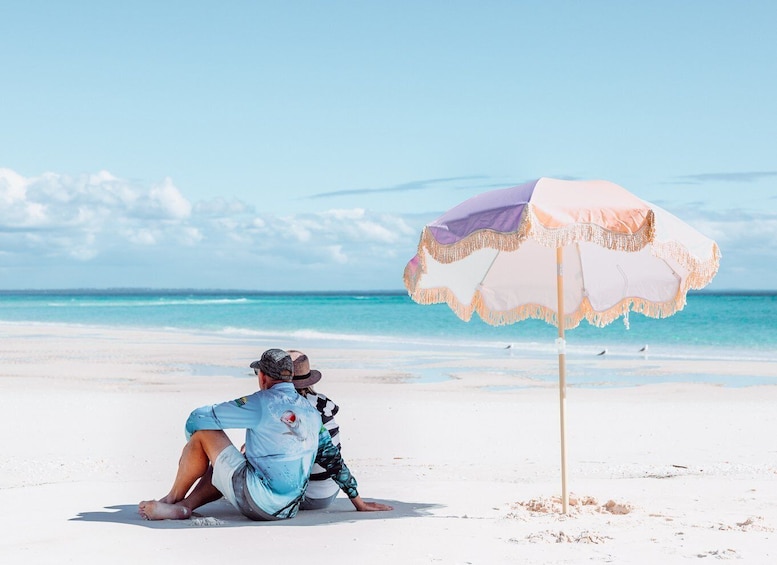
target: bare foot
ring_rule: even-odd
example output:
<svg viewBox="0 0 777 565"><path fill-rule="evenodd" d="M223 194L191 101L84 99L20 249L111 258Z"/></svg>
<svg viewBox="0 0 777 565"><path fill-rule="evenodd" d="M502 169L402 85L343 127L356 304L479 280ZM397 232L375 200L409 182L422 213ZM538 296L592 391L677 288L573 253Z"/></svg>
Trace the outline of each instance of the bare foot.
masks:
<svg viewBox="0 0 777 565"><path fill-rule="evenodd" d="M159 520L170 519L179 520L191 518L191 509L177 504L172 504L160 501L149 500L151 501L143 501L139 503L138 512L143 519L150 520Z"/></svg>

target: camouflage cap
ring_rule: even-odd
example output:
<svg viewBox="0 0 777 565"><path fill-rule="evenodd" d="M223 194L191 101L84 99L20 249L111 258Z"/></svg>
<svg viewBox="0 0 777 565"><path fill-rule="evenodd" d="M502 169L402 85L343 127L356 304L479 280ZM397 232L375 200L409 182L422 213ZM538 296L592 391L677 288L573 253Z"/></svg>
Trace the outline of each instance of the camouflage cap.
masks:
<svg viewBox="0 0 777 565"><path fill-rule="evenodd" d="M293 373L293 363L289 354L285 350L274 348L265 351L262 355L260 360L251 363L250 367L260 371L274 380L291 381Z"/></svg>

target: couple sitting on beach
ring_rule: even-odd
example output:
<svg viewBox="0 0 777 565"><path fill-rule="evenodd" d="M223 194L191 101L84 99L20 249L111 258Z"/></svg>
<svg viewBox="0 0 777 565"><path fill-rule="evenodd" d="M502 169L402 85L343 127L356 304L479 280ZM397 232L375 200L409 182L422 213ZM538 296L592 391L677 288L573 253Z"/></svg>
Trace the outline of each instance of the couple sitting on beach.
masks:
<svg viewBox="0 0 777 565"><path fill-rule="evenodd" d="M311 388L321 377L320 371L310 371L308 358L300 352L269 349L251 366L258 378L260 390L249 396L193 410L186 423L187 443L183 449L174 483L168 494L159 500L142 501L139 505L139 513L143 518L151 520L190 518L194 509L224 497L244 515L252 520L276 520L294 517L299 509L326 508L336 497L341 488L358 511L392 510L390 506L360 499L355 479L344 462L331 433L339 445L338 430L333 418L338 407L322 394L316 394ZM239 451L225 433L224 429L246 429L245 447Z"/></svg>

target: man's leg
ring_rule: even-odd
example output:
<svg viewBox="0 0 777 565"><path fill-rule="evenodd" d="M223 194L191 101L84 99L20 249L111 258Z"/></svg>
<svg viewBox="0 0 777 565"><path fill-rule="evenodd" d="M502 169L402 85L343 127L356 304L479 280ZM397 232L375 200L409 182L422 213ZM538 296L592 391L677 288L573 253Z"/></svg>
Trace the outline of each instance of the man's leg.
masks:
<svg viewBox="0 0 777 565"><path fill-rule="evenodd" d="M192 511L206 504L220 499L223 495L212 483L213 468L211 464L205 474L197 483L189 494L181 501L177 504L189 509L190 516Z"/></svg>
<svg viewBox="0 0 777 565"><path fill-rule="evenodd" d="M222 430L201 430L195 432L184 447L175 480L168 494L158 501L142 501L139 505L139 512L142 517L149 520L168 519L186 519L190 517L192 510L206 503L220 498L221 494L211 483L212 470L211 462L215 461L221 451L232 444L227 435ZM199 479L197 485L188 497L187 493Z"/></svg>

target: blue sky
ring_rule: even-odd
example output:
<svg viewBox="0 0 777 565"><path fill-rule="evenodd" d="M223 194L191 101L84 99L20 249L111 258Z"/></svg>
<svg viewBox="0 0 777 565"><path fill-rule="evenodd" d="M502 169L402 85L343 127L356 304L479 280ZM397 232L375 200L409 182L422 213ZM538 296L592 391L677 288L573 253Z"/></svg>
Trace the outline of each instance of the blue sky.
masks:
<svg viewBox="0 0 777 565"><path fill-rule="evenodd" d="M777 289L777 42L774 38L777 2L670 1L533 1L251 2L155 1L111 2L12 0L0 4L0 289L92 287L235 288L265 290L401 290L403 266L414 254L422 226L455 204L483 190L511 186L540 176L608 179L665 208L719 242L723 255L721 270L709 289Z"/></svg>

